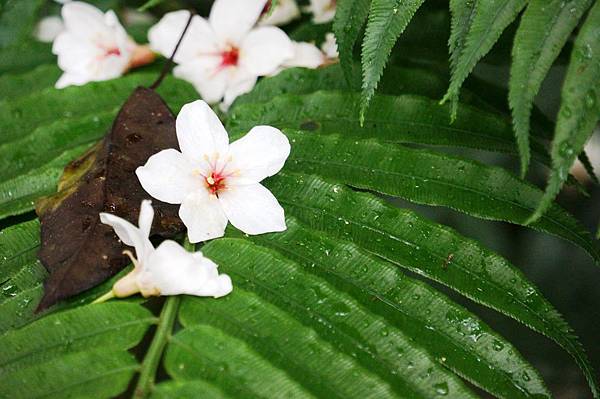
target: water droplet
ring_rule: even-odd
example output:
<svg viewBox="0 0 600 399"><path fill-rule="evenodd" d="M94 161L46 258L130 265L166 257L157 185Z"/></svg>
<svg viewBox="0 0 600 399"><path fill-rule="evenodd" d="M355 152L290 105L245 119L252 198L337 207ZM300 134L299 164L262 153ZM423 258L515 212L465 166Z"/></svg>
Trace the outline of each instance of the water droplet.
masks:
<svg viewBox="0 0 600 399"><path fill-rule="evenodd" d="M590 109L591 108L593 108L596 104L596 93L593 91L595 90L591 90L586 94L585 99L585 106Z"/></svg>
<svg viewBox="0 0 600 399"><path fill-rule="evenodd" d="M432 386L435 390L436 394L441 396L445 396L448 394L449 390L448 386L446 382L441 382L443 383L439 383Z"/></svg>

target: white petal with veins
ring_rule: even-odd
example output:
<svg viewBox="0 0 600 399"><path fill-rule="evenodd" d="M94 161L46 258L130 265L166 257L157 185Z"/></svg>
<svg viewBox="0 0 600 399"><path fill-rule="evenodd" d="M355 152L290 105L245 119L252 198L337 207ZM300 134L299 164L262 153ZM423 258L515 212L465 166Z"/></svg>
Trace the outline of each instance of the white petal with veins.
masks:
<svg viewBox="0 0 600 399"><path fill-rule="evenodd" d="M144 190L153 197L167 203L174 204L178 204L182 203L189 193L199 190L202 186L202 176L198 175L193 172L194 168L192 163L178 151L174 149L166 149L150 157L144 166L136 168L136 174Z"/></svg>
<svg viewBox="0 0 600 399"><path fill-rule="evenodd" d="M215 195L211 195L205 190L199 190L185 198L179 210L179 216L188 229L188 235L190 242L195 243L221 237L223 236L227 223L227 218L222 208L221 202Z"/></svg>
<svg viewBox="0 0 600 399"><path fill-rule="evenodd" d="M223 192L219 197L225 213L232 225L247 234L255 235L271 232L278 232L286 230L284 211L276 199L270 191L260 184L256 183L255 184L235 186L230 190Z"/></svg>

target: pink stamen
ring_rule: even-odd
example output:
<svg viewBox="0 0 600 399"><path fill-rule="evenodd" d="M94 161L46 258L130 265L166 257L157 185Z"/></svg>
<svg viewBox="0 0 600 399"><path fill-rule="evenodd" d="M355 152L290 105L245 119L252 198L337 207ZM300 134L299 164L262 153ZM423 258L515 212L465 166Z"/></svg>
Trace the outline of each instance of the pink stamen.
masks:
<svg viewBox="0 0 600 399"><path fill-rule="evenodd" d="M219 191L226 189L225 181L225 177L219 173L215 172L211 172L208 177L205 178L206 185L211 194L217 195Z"/></svg>
<svg viewBox="0 0 600 399"><path fill-rule="evenodd" d="M111 56L120 56L121 54L120 50L116 47L114 48L107 49L105 55L106 57Z"/></svg>

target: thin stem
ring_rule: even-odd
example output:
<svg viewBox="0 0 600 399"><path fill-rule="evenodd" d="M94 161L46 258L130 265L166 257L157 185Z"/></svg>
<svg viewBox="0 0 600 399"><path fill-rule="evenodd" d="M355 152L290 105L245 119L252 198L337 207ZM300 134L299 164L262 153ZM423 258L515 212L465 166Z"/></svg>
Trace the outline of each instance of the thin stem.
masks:
<svg viewBox="0 0 600 399"><path fill-rule="evenodd" d="M180 296L169 296L166 300L161 313L156 332L154 336L148 351L142 363L140 371L140 376L134 394L134 398L146 398L153 387L158 366L168 339L172 331L180 301Z"/></svg>
<svg viewBox="0 0 600 399"><path fill-rule="evenodd" d="M114 293L111 288L111 291L108 292L98 298L92 302L92 304L96 304L105 302L106 301L115 297Z"/></svg>
<svg viewBox="0 0 600 399"><path fill-rule="evenodd" d="M167 74L171 66L172 66L174 57L176 54L190 25L195 14L194 12L190 10L190 15L182 33L171 55L165 64L158 78L150 87L150 89L155 89L160 85Z"/></svg>
<svg viewBox="0 0 600 399"><path fill-rule="evenodd" d="M134 394L134 398L147 398L154 385L156 373L166 345L172 331L181 299L181 296L169 296L166 300L162 309L156 331L146 355L142 363L140 371L140 376ZM185 250L194 250L194 244L189 243L187 236L184 243Z"/></svg>

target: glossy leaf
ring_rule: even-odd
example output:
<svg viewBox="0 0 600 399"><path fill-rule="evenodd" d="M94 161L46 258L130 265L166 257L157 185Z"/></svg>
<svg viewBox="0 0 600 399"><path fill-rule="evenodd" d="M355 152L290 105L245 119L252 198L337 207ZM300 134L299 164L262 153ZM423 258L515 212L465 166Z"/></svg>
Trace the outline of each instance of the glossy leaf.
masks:
<svg viewBox="0 0 600 399"><path fill-rule="evenodd" d="M362 47L362 74L363 72L361 120L374 94L393 47L396 41L424 0L372 0L371 6Z"/></svg>
<svg viewBox="0 0 600 399"><path fill-rule="evenodd" d="M486 0L464 1L455 0L450 3L453 20L453 32L450 40L452 53L451 58L452 69L450 85L447 92L442 101L444 102L450 100L453 105L453 109L456 110L460 88L479 60L489 51L505 29L517 16L526 4L527 0ZM456 112L452 112L455 118Z"/></svg>
<svg viewBox="0 0 600 399"><path fill-rule="evenodd" d="M551 154L553 162L553 167L545 193L529 222L533 222L541 218L547 212L567 177L570 168L592 134L595 126L600 118L600 3L596 2L592 7L577 37L562 89L561 104L557 120L555 135L552 145Z"/></svg>
<svg viewBox="0 0 600 399"><path fill-rule="evenodd" d="M543 194L540 190L497 167L486 166L477 162L426 150L411 149L400 146L391 147L374 140L359 141L334 135L321 136L285 131L292 142L293 150L285 170L303 173L314 173L358 188L371 190L388 195L401 197L416 203L448 207L483 219L503 221L523 225L537 205ZM568 240L586 250L596 262L600 263L600 253L590 233L574 217L554 203L549 211L530 227Z"/></svg>
<svg viewBox="0 0 600 399"><path fill-rule="evenodd" d="M528 5L523 15L515 38L513 50L513 61L511 67L510 92L509 97L521 161L521 175L524 176L528 168L530 159L529 138L529 122L532 104L548 71L582 16L592 3L592 0L577 0L567 4L562 0L531 0Z"/></svg>
<svg viewBox="0 0 600 399"><path fill-rule="evenodd" d="M337 3L335 16L333 24L333 30L335 34L341 64L346 80L349 85L353 85L356 74L354 70L355 65L353 57L354 53L354 49L362 29L368 16L370 7L372 0L342 0Z"/></svg>

